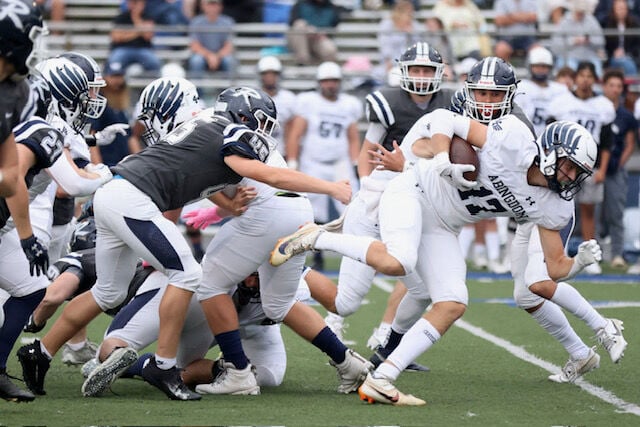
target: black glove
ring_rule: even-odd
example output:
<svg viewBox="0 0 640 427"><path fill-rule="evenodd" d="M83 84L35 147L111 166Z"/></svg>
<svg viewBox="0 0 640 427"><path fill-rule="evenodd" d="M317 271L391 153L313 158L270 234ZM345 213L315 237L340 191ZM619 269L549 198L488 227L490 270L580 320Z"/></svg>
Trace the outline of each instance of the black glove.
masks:
<svg viewBox="0 0 640 427"><path fill-rule="evenodd" d="M38 240L34 235L32 235L25 239L21 239L21 245L30 265L30 272L31 276L37 275L46 274L49 264L48 251Z"/></svg>
<svg viewBox="0 0 640 427"><path fill-rule="evenodd" d="M46 321L41 325L37 325L34 320L33 317L33 313L29 318L23 329L24 332L35 333L40 332L46 325Z"/></svg>

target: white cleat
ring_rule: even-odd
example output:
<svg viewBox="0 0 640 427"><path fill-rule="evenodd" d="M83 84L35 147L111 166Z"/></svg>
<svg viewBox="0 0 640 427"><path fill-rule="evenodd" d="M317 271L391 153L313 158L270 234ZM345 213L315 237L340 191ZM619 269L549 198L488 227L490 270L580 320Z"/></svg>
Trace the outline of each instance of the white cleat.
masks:
<svg viewBox="0 0 640 427"><path fill-rule="evenodd" d="M258 384L253 366L249 364L243 369L237 369L231 362L222 362L223 371L216 377L212 383L208 384L201 384L196 386L196 392L201 394L230 395L260 395L260 388Z"/></svg>
<svg viewBox="0 0 640 427"><path fill-rule="evenodd" d="M596 335L597 342L602 345L609 354L613 363L618 363L624 355L624 352L627 346L627 342L623 337L622 332L624 329L623 322L617 319L607 319L607 325L598 331Z"/></svg>
<svg viewBox="0 0 640 427"><path fill-rule="evenodd" d="M279 239L271 253L270 260L271 265L276 266L282 265L292 257L314 249L314 245L320 233L325 231L322 227L314 223L307 223L301 227L294 233Z"/></svg>
<svg viewBox="0 0 640 427"><path fill-rule="evenodd" d="M370 372L363 383L358 390L359 395L362 400L371 404L376 403L390 404L396 406L421 406L426 405L426 401L409 394L405 394L401 392L388 380L384 378L374 378Z"/></svg>
<svg viewBox="0 0 640 427"><path fill-rule="evenodd" d="M67 365L82 365L95 357L98 349L98 344L87 340L84 344L83 347L78 350L73 350L68 344L64 344L62 351L61 361Z"/></svg>
<svg viewBox="0 0 640 427"><path fill-rule="evenodd" d="M561 373L551 375L547 378L551 381L558 383L573 383L584 374L599 367L600 357L595 351L595 347L590 349L589 354L586 358L578 360L574 360L570 358L562 369Z"/></svg>
<svg viewBox="0 0 640 427"><path fill-rule="evenodd" d="M356 391L363 382L368 374L373 368L373 364L351 349L347 349L345 353L345 359L342 363L338 364L331 360L329 363L337 369L337 373L340 383L337 390L340 393L347 394Z"/></svg>
<svg viewBox="0 0 640 427"><path fill-rule="evenodd" d="M93 397L98 396L108 389L113 383L119 377L132 365L138 360L138 354L134 349L129 347L124 347L115 349L104 362L96 366L91 372L83 384L81 390L84 397Z"/></svg>

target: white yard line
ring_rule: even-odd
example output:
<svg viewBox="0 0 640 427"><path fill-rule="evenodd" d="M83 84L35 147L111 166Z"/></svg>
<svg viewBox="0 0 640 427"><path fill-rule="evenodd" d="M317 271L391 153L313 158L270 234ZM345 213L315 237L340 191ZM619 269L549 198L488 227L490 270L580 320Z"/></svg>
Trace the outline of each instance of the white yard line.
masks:
<svg viewBox="0 0 640 427"><path fill-rule="evenodd" d="M461 319L454 324L458 327L478 337L490 342L495 345L504 349L516 357L524 361L539 367L547 371L551 374L555 374L561 371L561 367L546 361L526 351L521 347L517 346L506 340L492 334ZM640 417L640 406L633 403L629 403L618 397L612 392L591 384L581 378L574 383L578 387L597 398L613 405L622 413L630 413ZM391 292L394 286L382 278L377 277L373 281L374 285L386 292ZM606 306L609 307L616 307L615 303Z"/></svg>

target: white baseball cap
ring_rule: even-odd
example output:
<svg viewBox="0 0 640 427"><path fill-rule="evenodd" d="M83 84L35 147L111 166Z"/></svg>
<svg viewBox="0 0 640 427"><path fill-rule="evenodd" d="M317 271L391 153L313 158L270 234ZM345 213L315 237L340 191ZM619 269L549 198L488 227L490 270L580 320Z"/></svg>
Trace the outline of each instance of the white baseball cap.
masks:
<svg viewBox="0 0 640 427"><path fill-rule="evenodd" d="M282 66L281 62L277 57L273 56L264 56L258 61L257 65L257 69L259 73L263 73L269 71L273 71L279 73L282 71Z"/></svg>
<svg viewBox="0 0 640 427"><path fill-rule="evenodd" d="M335 79L342 80L342 72L340 66L334 62L328 61L320 64L317 69L316 78L319 81L324 80Z"/></svg>

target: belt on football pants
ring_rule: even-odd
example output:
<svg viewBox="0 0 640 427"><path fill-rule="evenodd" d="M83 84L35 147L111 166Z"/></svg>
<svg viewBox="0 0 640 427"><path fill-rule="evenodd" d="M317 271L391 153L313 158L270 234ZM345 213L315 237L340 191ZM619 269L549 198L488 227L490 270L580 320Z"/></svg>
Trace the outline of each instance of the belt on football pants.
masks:
<svg viewBox="0 0 640 427"><path fill-rule="evenodd" d="M291 192L288 192L280 191L275 193L275 195L279 197L288 197L292 198L297 197L301 197L301 195L297 193Z"/></svg>

